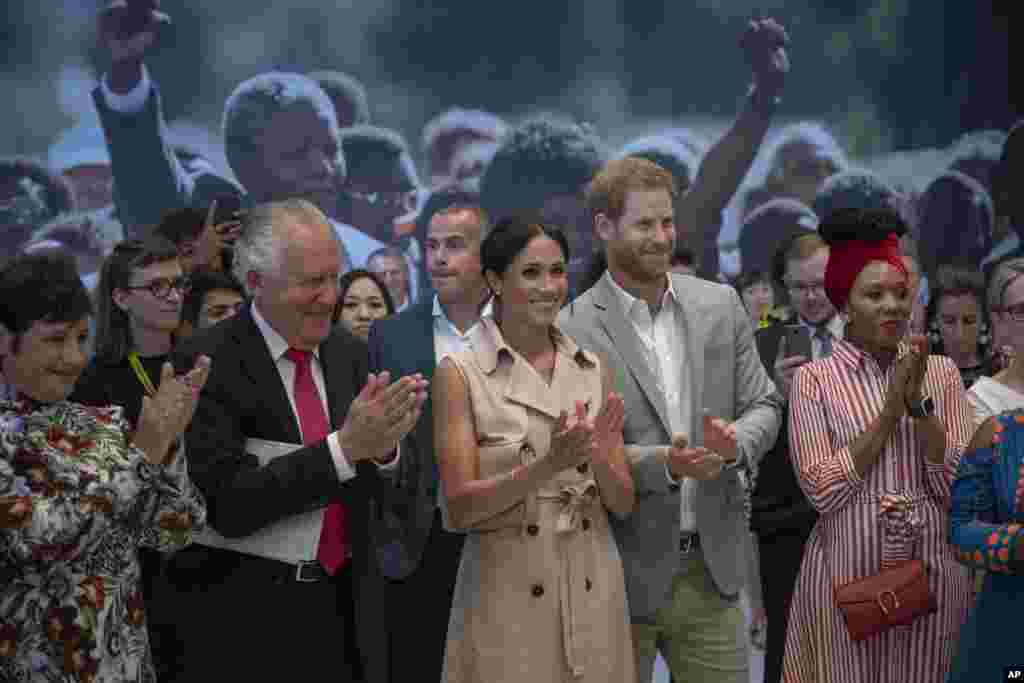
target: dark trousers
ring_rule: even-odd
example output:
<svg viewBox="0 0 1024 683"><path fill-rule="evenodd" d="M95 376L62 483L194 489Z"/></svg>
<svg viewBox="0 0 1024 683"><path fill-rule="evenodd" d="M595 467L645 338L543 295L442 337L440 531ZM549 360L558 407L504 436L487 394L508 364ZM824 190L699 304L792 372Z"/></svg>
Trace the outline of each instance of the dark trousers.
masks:
<svg viewBox="0 0 1024 683"><path fill-rule="evenodd" d="M239 553L193 545L180 552L168 562L168 578L176 597L182 657L173 682L201 683L207 681L326 681L344 683L355 681L352 656L348 644L351 613L345 614L346 592L351 593L351 567L347 567L328 580L314 583L297 582L288 565Z"/></svg>
<svg viewBox="0 0 1024 683"><path fill-rule="evenodd" d="M377 568L372 569L356 594L359 647L363 660L366 683L408 683L412 681L436 682L441 680L451 603L465 536L444 531L439 513L437 513L420 562L415 571L404 581L392 581L382 576Z"/></svg>
<svg viewBox="0 0 1024 683"><path fill-rule="evenodd" d="M770 536L759 537L760 563L764 606L767 620L767 638L764 665L764 683L779 683L781 678L789 610L805 547L811 528L779 532Z"/></svg>

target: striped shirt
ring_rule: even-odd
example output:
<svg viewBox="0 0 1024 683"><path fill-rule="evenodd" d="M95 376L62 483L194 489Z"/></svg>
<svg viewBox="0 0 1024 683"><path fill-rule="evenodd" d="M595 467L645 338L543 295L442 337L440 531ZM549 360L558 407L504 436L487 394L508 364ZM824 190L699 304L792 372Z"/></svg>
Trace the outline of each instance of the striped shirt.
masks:
<svg viewBox="0 0 1024 683"><path fill-rule="evenodd" d="M850 446L881 414L896 363L883 370L873 357L845 341L836 341L831 357L805 365L797 372L792 392L789 430L792 458L803 491L821 515L808 542L793 599L786 643L783 681L787 683L866 683L939 682L945 679L971 599L969 575L957 561L947 541L949 494L960 458L971 433L970 413L957 368L948 358L930 355L922 392L934 400L937 416L946 429L946 451L942 464L931 464L919 450L915 420L904 416L876 462L863 477L856 472ZM909 558L925 558L931 570L931 587L939 606L938 612L856 644L850 638L842 616L834 604L833 587L876 574L885 567ZM903 515L885 513L889 501L899 499L910 507Z"/></svg>

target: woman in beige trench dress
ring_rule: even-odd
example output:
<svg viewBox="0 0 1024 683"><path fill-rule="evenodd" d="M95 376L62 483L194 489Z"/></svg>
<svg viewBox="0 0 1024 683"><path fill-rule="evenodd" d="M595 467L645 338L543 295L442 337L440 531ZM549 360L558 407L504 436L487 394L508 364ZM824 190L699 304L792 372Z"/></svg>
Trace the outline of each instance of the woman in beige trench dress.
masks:
<svg viewBox="0 0 1024 683"><path fill-rule="evenodd" d="M553 324L567 294L568 244L559 229L515 218L498 223L481 246L482 269L495 296L494 319L486 318L473 334L469 350L443 359L435 378L433 394L437 451L449 526L468 533L455 591L447 641L444 680L448 683L633 683L636 679L621 559L609 526L608 511L623 518L634 506L634 488L622 445L623 399L612 393L611 372L596 355L581 349Z"/></svg>

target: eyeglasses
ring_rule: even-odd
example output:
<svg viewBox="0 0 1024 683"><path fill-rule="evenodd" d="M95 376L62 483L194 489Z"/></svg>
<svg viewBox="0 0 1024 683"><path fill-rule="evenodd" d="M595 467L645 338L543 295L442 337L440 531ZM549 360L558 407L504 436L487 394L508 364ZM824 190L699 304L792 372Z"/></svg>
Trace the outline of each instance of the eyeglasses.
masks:
<svg viewBox="0 0 1024 683"><path fill-rule="evenodd" d="M810 282L788 281L786 284L788 290L795 295L806 296L812 293L819 294L824 293L825 287L825 283L820 281L818 282Z"/></svg>
<svg viewBox="0 0 1024 683"><path fill-rule="evenodd" d="M416 206L418 193L416 189L401 191L377 192L370 192L366 193L350 189L346 189L347 194L354 198L367 203L373 206L380 204L382 208L393 208L402 210L404 212L411 212Z"/></svg>
<svg viewBox="0 0 1024 683"><path fill-rule="evenodd" d="M172 280L165 278L161 278L142 285L124 287L123 289L130 290L147 290L156 298L164 299L168 297L173 289L183 295L187 294L190 290L191 284L187 277L182 276Z"/></svg>

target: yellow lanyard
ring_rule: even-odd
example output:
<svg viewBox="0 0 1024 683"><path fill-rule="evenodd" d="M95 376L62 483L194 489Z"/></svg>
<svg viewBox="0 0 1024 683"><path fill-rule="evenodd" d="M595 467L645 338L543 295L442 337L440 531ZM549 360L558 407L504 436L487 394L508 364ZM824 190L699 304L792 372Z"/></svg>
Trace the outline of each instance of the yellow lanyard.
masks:
<svg viewBox="0 0 1024 683"><path fill-rule="evenodd" d="M128 357L129 363L138 379L142 385L146 393L151 397L155 396L156 389L141 362L140 358L136 352L129 352Z"/></svg>

